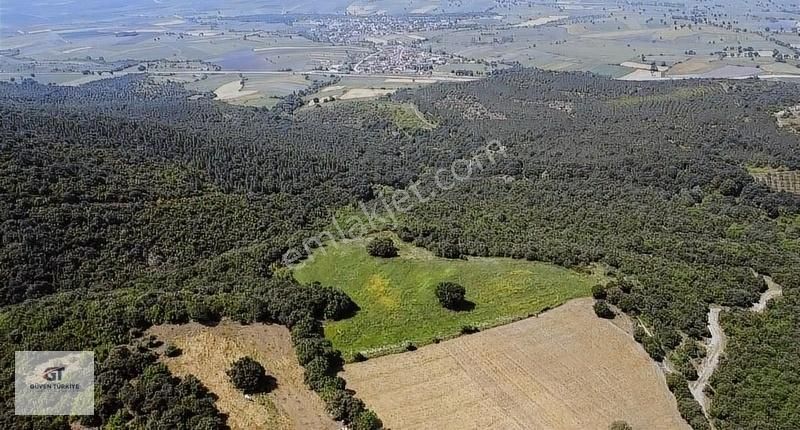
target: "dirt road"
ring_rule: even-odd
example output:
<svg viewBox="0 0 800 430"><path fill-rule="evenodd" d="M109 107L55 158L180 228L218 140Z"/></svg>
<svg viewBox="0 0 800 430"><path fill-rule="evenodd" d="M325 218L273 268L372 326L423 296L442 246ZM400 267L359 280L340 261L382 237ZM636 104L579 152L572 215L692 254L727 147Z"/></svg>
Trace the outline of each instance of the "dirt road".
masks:
<svg viewBox="0 0 800 430"><path fill-rule="evenodd" d="M782 287L773 281L772 277L766 276L764 278L767 284L768 288L761 296L759 301L752 306L751 310L758 313L763 312L766 308L767 304L773 299L782 295Z"/></svg>
<svg viewBox="0 0 800 430"><path fill-rule="evenodd" d="M727 339L719 321L721 312L723 308L716 305L711 305L708 315L708 327L712 337L706 342L707 350L707 354L698 368L698 379L689 383L693 396L701 406L706 417L709 417L708 411L710 404L710 400L705 392L711 377L718 366L720 358L724 352L727 343ZM762 293L758 302L753 304L750 310L757 313L763 312L771 300L782 295L782 287L773 281L771 277L765 276L763 277L769 289Z"/></svg>
<svg viewBox="0 0 800 430"><path fill-rule="evenodd" d="M719 360L725 348L727 341L726 337L719 322L719 319L722 308L718 306L712 306L709 311L708 316L708 327L712 336L707 343L707 353L698 369L698 380L690 382L690 389L694 397L702 407L706 416L710 402L704 391L711 377L719 364Z"/></svg>

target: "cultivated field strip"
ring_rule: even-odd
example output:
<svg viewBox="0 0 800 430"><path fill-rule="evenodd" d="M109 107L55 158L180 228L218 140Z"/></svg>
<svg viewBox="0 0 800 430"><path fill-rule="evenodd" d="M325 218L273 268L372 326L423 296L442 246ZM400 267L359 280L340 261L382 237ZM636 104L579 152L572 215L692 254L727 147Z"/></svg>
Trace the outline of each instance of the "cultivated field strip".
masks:
<svg viewBox="0 0 800 430"><path fill-rule="evenodd" d="M626 420L635 428L674 430L688 428L677 412L676 405L658 369L630 336L609 322L597 318L591 311L591 300L579 299L540 316L422 348L414 352L382 357L346 366L343 376L362 399L381 416L389 429L504 429L605 429L614 420Z"/></svg>
<svg viewBox="0 0 800 430"><path fill-rule="evenodd" d="M777 171L775 172L763 172L751 173L754 178L759 182L764 184L774 191L783 191L796 194L800 194L800 172L796 171Z"/></svg>

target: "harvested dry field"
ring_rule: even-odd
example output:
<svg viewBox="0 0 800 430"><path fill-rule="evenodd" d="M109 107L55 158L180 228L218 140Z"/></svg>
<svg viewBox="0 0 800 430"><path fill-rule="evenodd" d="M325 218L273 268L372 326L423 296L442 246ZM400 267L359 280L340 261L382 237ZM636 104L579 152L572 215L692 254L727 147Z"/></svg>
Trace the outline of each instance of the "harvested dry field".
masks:
<svg viewBox="0 0 800 430"><path fill-rule="evenodd" d="M194 323L183 325L164 325L151 328L147 334L153 334L163 341L174 344L184 351L179 357L164 359L165 364L178 376L193 374L212 392L219 397L216 403L220 411L229 415L228 423L232 430L280 430L299 429L332 430L341 428L325 413L323 401L303 384L303 371L296 359L288 330L282 326L258 324L244 326L227 320L214 327L207 327ZM245 355L252 357L263 365L269 374L277 379L277 387L272 392L255 396L253 401L248 400L230 384L225 373L233 361Z"/></svg>
<svg viewBox="0 0 800 430"><path fill-rule="evenodd" d="M347 90L342 96L338 97L343 100L377 97L390 94L396 90L384 89L355 88Z"/></svg>
<svg viewBox="0 0 800 430"><path fill-rule="evenodd" d="M679 415L674 398L668 390L661 372L631 336L609 321L598 319L593 312L591 299L578 299L540 316L422 348L417 351L382 357L346 366L344 377L360 398L376 411L387 426L393 430L419 429L480 429L515 430L546 429L605 430L613 420L627 420L635 429L670 430L689 428Z"/></svg>
<svg viewBox="0 0 800 430"><path fill-rule="evenodd" d="M764 184L771 189L775 191L783 191L796 194L800 194L800 171L765 171L763 172L752 172L751 174L756 181Z"/></svg>

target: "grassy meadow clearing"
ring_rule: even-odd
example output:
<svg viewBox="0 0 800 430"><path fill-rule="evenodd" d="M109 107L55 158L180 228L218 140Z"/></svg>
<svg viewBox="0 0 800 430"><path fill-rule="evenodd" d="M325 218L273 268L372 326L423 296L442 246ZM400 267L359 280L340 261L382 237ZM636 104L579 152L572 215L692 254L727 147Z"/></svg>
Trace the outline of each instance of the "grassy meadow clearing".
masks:
<svg viewBox="0 0 800 430"><path fill-rule="evenodd" d="M326 324L325 334L348 358L359 351L369 356L396 349L406 341L419 345L456 335L466 326L485 327L525 317L559 305L571 299L590 295L591 286L601 280L599 275L585 274L550 264L503 258L470 258L466 260L453 260L436 257L426 250L404 243L393 237L399 249L399 257L386 259L369 256L365 248L367 240L352 240L318 249L311 259L300 264L294 270L295 279L305 283L317 282L341 288L362 308L353 318ZM458 282L466 288L466 299L475 307L458 312L441 308L434 294L435 285L443 281Z"/></svg>

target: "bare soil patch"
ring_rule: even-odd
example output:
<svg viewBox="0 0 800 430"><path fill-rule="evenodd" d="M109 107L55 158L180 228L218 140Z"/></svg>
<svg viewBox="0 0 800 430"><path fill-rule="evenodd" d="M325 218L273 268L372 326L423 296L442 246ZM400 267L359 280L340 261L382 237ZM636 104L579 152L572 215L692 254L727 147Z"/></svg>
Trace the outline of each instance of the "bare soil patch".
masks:
<svg viewBox="0 0 800 430"><path fill-rule="evenodd" d="M328 86L320 90L320 92L328 92L337 91L345 89L345 86L339 85L334 85L332 86Z"/></svg>
<svg viewBox="0 0 800 430"><path fill-rule="evenodd" d="M629 62L624 62L620 64L620 66L630 68L650 71L652 69L652 65L638 62L627 61ZM665 66L660 66L656 65L657 72L666 72L669 68Z"/></svg>
<svg viewBox="0 0 800 430"><path fill-rule="evenodd" d="M669 75L703 74L710 71L719 66L706 58L701 59L694 57L686 61L675 64L668 72Z"/></svg>
<svg viewBox="0 0 800 430"><path fill-rule="evenodd" d="M386 95L390 94L394 92L394 90L384 89L357 88L352 88L354 89L350 89L341 96L340 95L340 99L345 100L351 99L368 98L377 97Z"/></svg>
<svg viewBox="0 0 800 430"><path fill-rule="evenodd" d="M800 132L800 104L781 111L775 114L778 126L782 128L786 127L796 132Z"/></svg>
<svg viewBox="0 0 800 430"><path fill-rule="evenodd" d="M541 17L533 19L530 19L521 23L515 25L514 27L535 27L547 24L553 22L568 18L569 16L559 15L557 16L551 16Z"/></svg>
<svg viewBox="0 0 800 430"><path fill-rule="evenodd" d="M182 325L164 325L151 328L147 333L155 335L164 342L171 343L182 349L183 353L175 358L163 358L164 362L174 374L179 376L194 375L212 392L218 396L217 405L220 411L229 415L228 423L232 430L274 430L303 429L336 430L341 427L325 413L323 401L303 384L303 370L297 361L288 330L283 326L261 324L245 325L226 320L214 327L207 327L194 323ZM233 361L245 355L249 356L262 364L277 381L277 387L268 394L259 394L249 400L229 382L225 373Z"/></svg>
<svg viewBox="0 0 800 430"><path fill-rule="evenodd" d="M348 365L342 375L362 399L377 412L388 428L395 430L417 429L606 429L613 420L625 420L635 428L674 430L689 428L679 415L674 398L667 388L663 374L631 336L611 322L597 318L591 309L592 299L577 299L537 317L421 348L417 351L382 357Z"/></svg>
<svg viewBox="0 0 800 430"><path fill-rule="evenodd" d="M405 78L388 78L383 82L390 83L407 83L430 84L438 82L434 79L427 79Z"/></svg>
<svg viewBox="0 0 800 430"><path fill-rule="evenodd" d="M219 100L225 101L247 96L252 95L257 93L257 91L248 90L243 92L242 87L240 80L236 80L225 84L216 89L214 92Z"/></svg>

